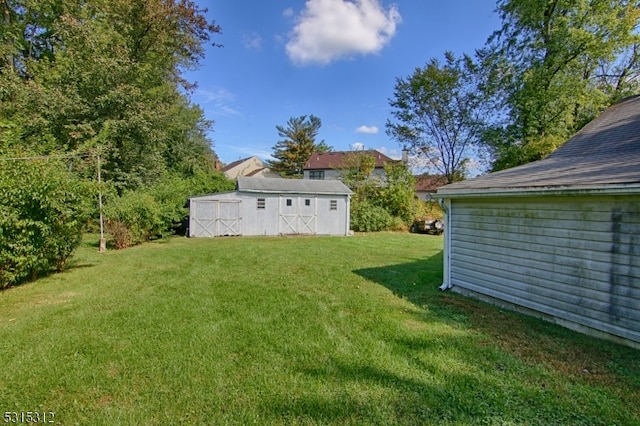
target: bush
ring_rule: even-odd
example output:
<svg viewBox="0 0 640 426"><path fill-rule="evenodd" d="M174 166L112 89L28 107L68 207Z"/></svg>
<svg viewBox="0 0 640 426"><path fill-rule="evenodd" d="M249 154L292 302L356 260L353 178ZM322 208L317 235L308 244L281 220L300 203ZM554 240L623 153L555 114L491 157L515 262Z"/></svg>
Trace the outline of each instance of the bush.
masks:
<svg viewBox="0 0 640 426"><path fill-rule="evenodd" d="M186 221L189 212L187 206L188 197L200 194L216 192L233 189L235 184L219 173L209 173L201 172L189 177L185 177L177 175L167 175L157 184L149 188L127 192L119 196L115 196L109 199L105 208L106 227L116 249L121 249L136 245L151 239L170 235L181 228Z"/></svg>
<svg viewBox="0 0 640 426"><path fill-rule="evenodd" d="M398 217L392 217L391 221L388 228L390 231L403 232L408 232L409 228L409 227L406 222L402 218Z"/></svg>
<svg viewBox="0 0 640 426"><path fill-rule="evenodd" d="M384 208L374 205L367 201L358 201L351 204L351 213L350 217L351 221L351 230L358 232L374 232L388 230L392 220L391 216Z"/></svg>
<svg viewBox="0 0 640 426"><path fill-rule="evenodd" d="M83 227L95 209L92 197L92 184L78 178L67 170L66 165L54 160L20 160L2 163L0 174L0 287L5 288L19 283L28 278L35 279L39 273L45 273L52 269L62 272L68 259L81 241Z"/></svg>
<svg viewBox="0 0 640 426"><path fill-rule="evenodd" d="M104 211L106 222L106 230L111 236L116 249L121 249L142 243L154 237L162 236L165 227L162 218L162 209L151 195L140 191L130 191L116 198L110 200Z"/></svg>
<svg viewBox="0 0 640 426"><path fill-rule="evenodd" d="M197 195L225 191L234 189L235 183L220 173L197 172L193 176L187 177L176 175L168 175L156 185L149 189L148 192L155 200L158 204L160 209L160 216L163 223L164 233L173 233L176 231L182 230L186 223L189 213L187 205L188 198Z"/></svg>

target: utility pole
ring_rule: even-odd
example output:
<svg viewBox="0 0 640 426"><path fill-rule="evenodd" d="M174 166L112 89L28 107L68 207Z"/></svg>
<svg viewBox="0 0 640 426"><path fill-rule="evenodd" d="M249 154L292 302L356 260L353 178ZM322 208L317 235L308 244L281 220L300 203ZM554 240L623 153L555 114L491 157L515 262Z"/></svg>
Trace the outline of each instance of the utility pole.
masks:
<svg viewBox="0 0 640 426"><path fill-rule="evenodd" d="M99 152L97 159L97 166L98 186L99 194L98 192L99 206L99 213L100 229L99 252L103 254L106 250L106 241L104 237L103 209L102 198L101 172L101 156Z"/></svg>

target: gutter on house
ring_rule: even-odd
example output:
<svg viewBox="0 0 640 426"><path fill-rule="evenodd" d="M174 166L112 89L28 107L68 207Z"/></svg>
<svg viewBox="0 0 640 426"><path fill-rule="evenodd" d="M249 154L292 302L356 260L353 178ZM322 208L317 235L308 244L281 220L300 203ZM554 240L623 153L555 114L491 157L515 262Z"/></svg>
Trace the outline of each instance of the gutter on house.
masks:
<svg viewBox="0 0 640 426"><path fill-rule="evenodd" d="M441 197L438 201L444 212L444 234L443 238L444 242L443 253L443 284L438 288L442 291L452 288L450 277L450 257L451 237L450 226L451 222L450 207L450 200L446 200Z"/></svg>

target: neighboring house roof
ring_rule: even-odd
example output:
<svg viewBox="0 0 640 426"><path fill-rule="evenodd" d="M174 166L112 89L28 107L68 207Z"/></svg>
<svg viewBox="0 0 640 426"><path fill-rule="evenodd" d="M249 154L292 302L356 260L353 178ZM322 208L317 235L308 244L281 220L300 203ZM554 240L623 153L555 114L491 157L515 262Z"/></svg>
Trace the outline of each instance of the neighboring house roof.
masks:
<svg viewBox="0 0 640 426"><path fill-rule="evenodd" d="M640 184L640 95L627 98L608 108L598 117L585 126L563 145L545 159L468 180L447 185L438 190L438 195L446 196L467 193L511 191L536 191L552 189L590 189L615 186L626 186Z"/></svg>
<svg viewBox="0 0 640 426"><path fill-rule="evenodd" d="M240 176L271 177L277 177L277 175L264 165L264 164L258 157L253 156L238 160L229 164L222 168L222 172L230 179L234 179Z"/></svg>
<svg viewBox="0 0 640 426"><path fill-rule="evenodd" d="M278 193L293 193L316 194L327 194L346 195L353 194L351 190L339 180L322 180L265 178L259 179L244 177L238 177L237 186L237 190L247 192Z"/></svg>
<svg viewBox="0 0 640 426"><path fill-rule="evenodd" d="M436 192L439 187L446 185L447 181L446 176L442 175L427 175L416 176L416 181L415 188L416 192Z"/></svg>
<svg viewBox="0 0 640 426"><path fill-rule="evenodd" d="M338 169L345 166L345 158L355 154L360 154L372 156L376 159L375 168L382 168L387 161L396 161L376 150L366 150L364 151L341 151L321 153L313 153L307 162L305 163L304 170L319 170Z"/></svg>
<svg viewBox="0 0 640 426"><path fill-rule="evenodd" d="M227 172L227 171L231 170L244 162L248 160L253 157L248 157L246 158L240 159L225 166L222 169L223 172Z"/></svg>

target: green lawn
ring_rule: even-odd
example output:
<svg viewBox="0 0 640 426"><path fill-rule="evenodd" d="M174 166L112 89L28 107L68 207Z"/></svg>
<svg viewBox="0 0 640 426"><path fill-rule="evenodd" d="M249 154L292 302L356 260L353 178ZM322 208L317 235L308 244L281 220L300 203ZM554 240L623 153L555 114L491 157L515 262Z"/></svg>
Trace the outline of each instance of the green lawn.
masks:
<svg viewBox="0 0 640 426"><path fill-rule="evenodd" d="M7 412L54 412L55 424L361 424L616 425L640 424L640 351L589 338L531 318L510 313L436 288L441 283L442 237L387 233L349 237L171 239L117 252L97 254L97 238L88 237L67 271L0 293L0 416Z"/></svg>

